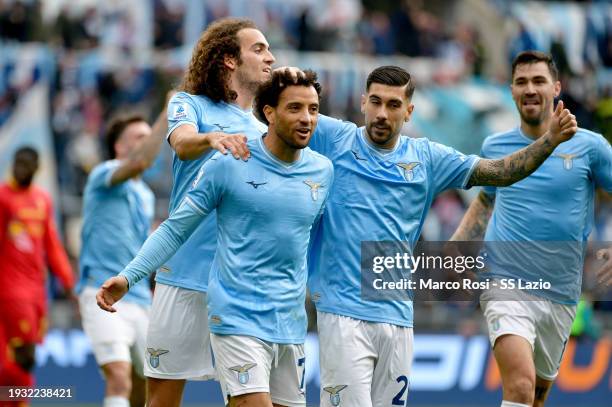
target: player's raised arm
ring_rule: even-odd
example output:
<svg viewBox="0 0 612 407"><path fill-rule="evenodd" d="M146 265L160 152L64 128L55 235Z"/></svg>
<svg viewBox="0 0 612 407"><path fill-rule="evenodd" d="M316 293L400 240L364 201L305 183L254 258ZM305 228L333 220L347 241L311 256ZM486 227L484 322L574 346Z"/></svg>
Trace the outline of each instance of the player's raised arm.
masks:
<svg viewBox="0 0 612 407"><path fill-rule="evenodd" d="M567 109L562 108L564 102L560 101L555 109L549 129L545 134L530 145L501 159L483 159L479 161L470 178L468 186L508 186L530 175L540 166L559 144L570 139L578 130L575 116Z"/></svg>
<svg viewBox="0 0 612 407"><path fill-rule="evenodd" d="M142 136L136 132L146 132L146 127L140 128L138 123L133 123L135 124L132 128L119 131L123 132L129 131L134 133L134 138L139 137L146 137L139 148L135 149L125 158L121 160L121 164L113 173L110 179L110 184L115 185L124 182L129 179L139 176L152 165L159 151L165 135L167 131L166 110L164 109L158 116L153 126L150 134ZM128 137L133 135L127 134Z"/></svg>

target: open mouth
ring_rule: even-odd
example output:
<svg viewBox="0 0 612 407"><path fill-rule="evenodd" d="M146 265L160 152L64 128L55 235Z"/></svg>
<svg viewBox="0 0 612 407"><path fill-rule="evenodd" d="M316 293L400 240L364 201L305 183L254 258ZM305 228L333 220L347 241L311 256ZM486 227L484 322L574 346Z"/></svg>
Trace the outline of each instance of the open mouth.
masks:
<svg viewBox="0 0 612 407"><path fill-rule="evenodd" d="M299 128L295 130L297 133L303 136L305 136L309 135L311 131L310 128Z"/></svg>
<svg viewBox="0 0 612 407"><path fill-rule="evenodd" d="M531 99L527 100L523 100L522 105L525 106L538 106L540 105L540 101L537 99Z"/></svg>
<svg viewBox="0 0 612 407"><path fill-rule="evenodd" d="M264 72L268 74L272 73L271 72L271 68L269 67L265 68L264 67L263 72Z"/></svg>

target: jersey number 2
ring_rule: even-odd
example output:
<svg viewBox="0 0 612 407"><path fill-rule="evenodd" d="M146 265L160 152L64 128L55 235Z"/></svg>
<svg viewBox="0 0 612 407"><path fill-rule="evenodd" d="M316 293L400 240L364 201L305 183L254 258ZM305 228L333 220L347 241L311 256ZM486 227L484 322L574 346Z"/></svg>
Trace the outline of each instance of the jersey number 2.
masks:
<svg viewBox="0 0 612 407"><path fill-rule="evenodd" d="M401 399L403 396L407 389L408 385L408 381L407 377L402 375L403 376L400 376L395 380L399 383L403 383L403 387L401 389L393 399L392 401L392 405L396 406L404 406L406 405L406 401Z"/></svg>

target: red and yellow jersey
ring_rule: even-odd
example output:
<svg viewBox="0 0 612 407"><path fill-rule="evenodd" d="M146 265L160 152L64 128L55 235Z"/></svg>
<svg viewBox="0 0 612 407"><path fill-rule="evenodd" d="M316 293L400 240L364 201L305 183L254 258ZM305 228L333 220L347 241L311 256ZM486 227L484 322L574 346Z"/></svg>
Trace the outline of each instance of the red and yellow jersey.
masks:
<svg viewBox="0 0 612 407"><path fill-rule="evenodd" d="M75 279L68 258L60 240L55 225L51 200L48 194L38 187L20 188L13 184L5 183L0 186L0 300L14 300L45 301L46 264L57 277L65 288L73 288Z"/></svg>

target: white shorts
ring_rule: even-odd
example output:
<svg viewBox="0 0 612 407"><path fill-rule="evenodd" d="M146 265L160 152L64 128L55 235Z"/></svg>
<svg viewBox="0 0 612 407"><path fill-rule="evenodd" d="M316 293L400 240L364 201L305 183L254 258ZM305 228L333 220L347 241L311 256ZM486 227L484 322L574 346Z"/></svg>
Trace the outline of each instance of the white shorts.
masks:
<svg viewBox="0 0 612 407"><path fill-rule="evenodd" d="M85 287L79 297L79 305L83 328L91 343L93 352L98 365L102 366L111 362L123 361L132 363L135 372L141 376L143 375L144 353L145 338L149 316L148 307L129 302L119 301L115 306L117 313L109 313L99 308L96 301L97 288Z"/></svg>
<svg viewBox="0 0 612 407"><path fill-rule="evenodd" d="M552 381L556 378L567 341L570 335L571 327L576 314L576 306L556 303L527 293L523 291L512 292L512 300L494 300L501 295L508 299L508 293L499 293L500 288L492 288L482 294L480 300L488 328L490 343L493 348L496 341L501 336L511 334L525 338L530 344L533 350L534 362L537 376L543 379Z"/></svg>
<svg viewBox="0 0 612 407"><path fill-rule="evenodd" d="M306 406L304 381L305 363L304 344L274 344L249 336L211 334L211 340L216 362L216 366L223 393L224 400L228 401L228 396L237 396L245 394L262 392L270 394L273 403L291 407Z"/></svg>
<svg viewBox="0 0 612 407"><path fill-rule="evenodd" d="M216 378L211 351L207 316L206 293L158 283L155 290L151 310L151 319L146 339L146 361L144 370L145 376L154 378L178 380L182 379L199 380L207 380Z"/></svg>
<svg viewBox="0 0 612 407"><path fill-rule="evenodd" d="M406 405L413 354L413 329L390 324L369 322L331 313L317 312L317 321L319 337L319 352L321 372L321 406L364 407L378 407L396 405Z"/></svg>

